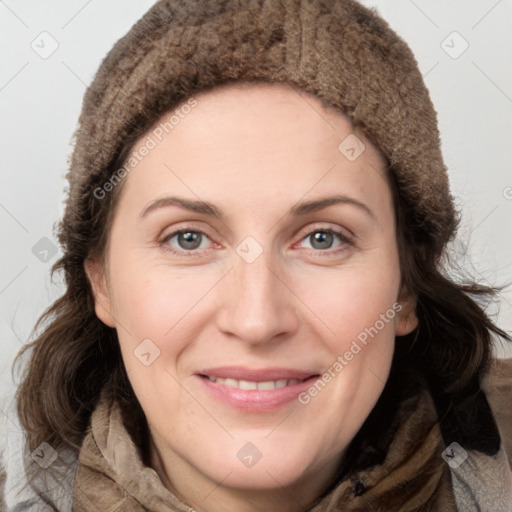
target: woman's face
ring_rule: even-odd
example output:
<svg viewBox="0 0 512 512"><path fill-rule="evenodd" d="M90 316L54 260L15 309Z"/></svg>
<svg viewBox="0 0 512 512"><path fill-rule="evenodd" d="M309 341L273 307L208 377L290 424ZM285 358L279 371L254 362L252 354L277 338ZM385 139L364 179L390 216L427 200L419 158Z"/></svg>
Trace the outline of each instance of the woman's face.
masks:
<svg viewBox="0 0 512 512"><path fill-rule="evenodd" d="M152 458L182 495L213 501L226 492L292 490L297 501L310 501L330 479L345 449L374 406L387 380L396 336L405 334L417 327L413 300L400 290L400 276L392 198L381 154L359 134L360 146L345 115L324 108L318 99L284 85L229 86L195 96L197 104L171 129L148 132L134 148L132 154L147 153L126 177L110 233L105 282L98 265L86 264L94 286L97 316L116 329L127 374L149 422L152 441Z"/></svg>

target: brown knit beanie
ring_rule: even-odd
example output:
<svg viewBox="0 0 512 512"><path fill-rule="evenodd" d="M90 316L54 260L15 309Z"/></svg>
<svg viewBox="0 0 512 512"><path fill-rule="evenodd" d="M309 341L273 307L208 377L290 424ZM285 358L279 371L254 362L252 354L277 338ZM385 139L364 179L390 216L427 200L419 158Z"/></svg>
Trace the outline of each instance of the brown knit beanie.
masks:
<svg viewBox="0 0 512 512"><path fill-rule="evenodd" d="M313 94L329 105L343 112L351 119L353 127L359 127L387 158L408 212L407 220L416 239L430 244L438 255L455 232L458 222L441 153L436 113L412 52L401 38L373 11L352 0L161 0L152 7L113 48L105 58L85 95L68 176L70 187L60 238L64 248L76 247L76 236L84 222L106 204L92 193L110 179L123 146L144 133L164 114L194 94L231 81L283 82Z"/></svg>

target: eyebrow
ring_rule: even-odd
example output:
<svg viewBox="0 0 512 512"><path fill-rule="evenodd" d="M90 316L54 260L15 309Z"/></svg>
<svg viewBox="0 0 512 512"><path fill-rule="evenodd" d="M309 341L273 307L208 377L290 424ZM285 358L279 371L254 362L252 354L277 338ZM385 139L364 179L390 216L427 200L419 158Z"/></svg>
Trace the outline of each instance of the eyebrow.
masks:
<svg viewBox="0 0 512 512"><path fill-rule="evenodd" d="M177 206L190 211L224 220L226 216L224 212L213 204L209 202L192 200L176 196L168 196L154 201L142 210L140 217L144 217L155 210L169 206ZM355 206L374 219L377 219L372 210L365 204L358 200L345 195L334 195L322 197L317 199L299 203L290 208L288 214L293 216L298 217L313 213L336 204L347 204Z"/></svg>

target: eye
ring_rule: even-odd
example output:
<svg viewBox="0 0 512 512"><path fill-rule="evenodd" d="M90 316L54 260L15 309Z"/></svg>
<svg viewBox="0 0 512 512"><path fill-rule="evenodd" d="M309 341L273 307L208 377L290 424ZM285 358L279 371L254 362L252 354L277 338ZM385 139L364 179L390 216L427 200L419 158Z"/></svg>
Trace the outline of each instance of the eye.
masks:
<svg viewBox="0 0 512 512"><path fill-rule="evenodd" d="M322 252L331 249L333 242L337 237L340 241L338 248L329 252L339 252L347 248L345 247L350 244L350 240L341 232L331 229L316 229L310 232L301 240L305 241L309 241L314 252Z"/></svg>
<svg viewBox="0 0 512 512"><path fill-rule="evenodd" d="M200 246L204 238L208 238L206 234L198 230L185 229L176 231L164 237L159 243L164 249L176 254L183 255L187 253L193 253L197 249L203 249L205 248ZM172 243L172 239L176 239L175 242L178 246L177 248Z"/></svg>
<svg viewBox="0 0 512 512"><path fill-rule="evenodd" d="M191 229L182 229L165 236L159 243L164 249L174 254L180 255L191 256L195 255L197 250L208 249L201 243L210 238L205 233L199 230ZM332 248L332 244L336 238L340 241L336 249L328 252L328 254L337 253L346 249L351 243L350 239L341 232L331 229L323 229L317 228L306 234L300 241L310 241L310 248L316 253L322 253L327 251Z"/></svg>

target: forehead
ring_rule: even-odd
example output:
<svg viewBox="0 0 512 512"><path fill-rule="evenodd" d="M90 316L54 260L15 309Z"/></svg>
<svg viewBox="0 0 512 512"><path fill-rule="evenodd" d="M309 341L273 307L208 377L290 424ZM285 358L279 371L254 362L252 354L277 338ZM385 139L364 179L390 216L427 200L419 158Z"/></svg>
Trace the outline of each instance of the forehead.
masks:
<svg viewBox="0 0 512 512"><path fill-rule="evenodd" d="M164 115L135 145L128 159L142 152L146 155L135 164L128 177L127 192L143 203L165 193L196 195L195 199L232 200L234 196L244 200L247 206L260 207L271 199L294 203L304 196L324 195L335 188L340 192L353 194L361 200L365 194L374 202L381 196L389 194L384 157L361 132L354 130L348 117L332 108L327 108L319 98L284 84L258 84L236 83L194 95L194 107L180 111L180 105ZM180 113L178 124L171 125L168 121L173 113ZM143 152L144 146L152 148Z"/></svg>

